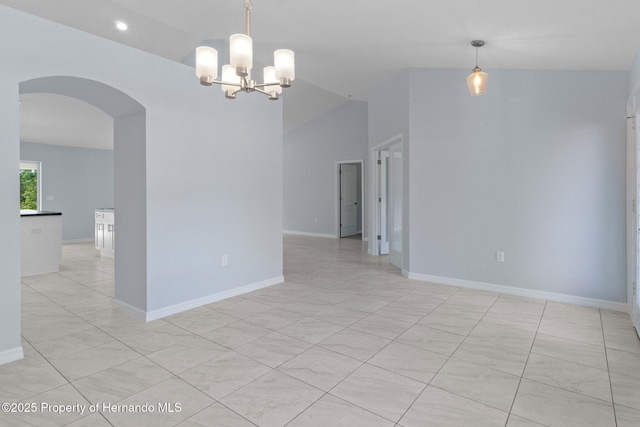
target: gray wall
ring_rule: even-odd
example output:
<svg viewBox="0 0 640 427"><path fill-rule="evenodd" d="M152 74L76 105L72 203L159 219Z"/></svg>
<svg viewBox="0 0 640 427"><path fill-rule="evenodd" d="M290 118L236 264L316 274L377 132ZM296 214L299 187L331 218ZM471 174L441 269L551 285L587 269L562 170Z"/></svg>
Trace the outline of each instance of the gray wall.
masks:
<svg viewBox="0 0 640 427"><path fill-rule="evenodd" d="M197 303L213 296L245 287L274 283L282 278L282 106L256 94L243 96L232 102L225 99L220 90L206 89L199 84L193 68L0 6L0 25L9 37L0 39L2 78L0 82L0 109L3 119L0 124L0 237L0 311L3 320L0 326L0 353L20 349L18 181L19 143L18 94L20 82L44 76L74 76L108 84L136 100L146 109L145 145L142 159L146 184L141 184L146 211L135 233L146 241L146 283L139 285L147 292L137 309L144 313L159 313ZM224 267L219 264L221 254L228 255L229 264ZM116 211L128 208L115 204ZM133 203L123 196L122 203ZM115 169L119 155L115 152Z"/></svg>
<svg viewBox="0 0 640 427"><path fill-rule="evenodd" d="M465 84L466 70L438 70L411 69L410 95L399 92L392 104L409 103L410 145L410 273L464 280L619 302L626 301L625 264L625 108L628 72L491 71L488 93L481 97L470 97ZM399 117L387 129L370 115L370 130L374 123L381 128L373 135L393 135L402 125ZM370 112L390 112L383 99L370 99ZM494 253L505 251L505 263L496 263Z"/></svg>
<svg viewBox="0 0 640 427"><path fill-rule="evenodd" d="M0 141L0 364L21 358L22 352L20 337L21 326L20 303L20 240L19 191L19 158L20 152L19 139L20 135L18 123L19 119L19 112L17 107L19 103L18 85L0 85L0 107L1 127L5 123L15 123L15 126L2 130Z"/></svg>
<svg viewBox="0 0 640 427"><path fill-rule="evenodd" d="M629 95L634 95L639 88L640 84L640 50L636 55L629 74Z"/></svg>
<svg viewBox="0 0 640 427"><path fill-rule="evenodd" d="M42 210L62 212L62 237L63 241L89 239L94 239L94 209L100 207L113 207L114 183L114 174L113 151L21 142L20 147L20 155L22 160L33 160L42 162L41 180L42 190ZM45 200L48 195L55 196L53 201Z"/></svg>
<svg viewBox="0 0 640 427"><path fill-rule="evenodd" d="M283 149L284 204L283 213L283 229L289 231L312 233L337 236L336 216L337 202L337 161L364 160L365 172L368 168L367 139L367 103L359 101L350 101L309 122L285 133ZM367 197L364 197L365 210L368 203ZM365 175L365 191L368 184ZM319 223L313 222L316 217Z"/></svg>
<svg viewBox="0 0 640 427"><path fill-rule="evenodd" d="M115 254L115 300L143 310L148 309L148 292L147 267L147 203L146 190L147 186L146 155L146 111L137 111L129 114L121 115L114 119L114 142L115 166L114 175L115 199L114 203L115 213L115 230L114 234Z"/></svg>
<svg viewBox="0 0 640 427"><path fill-rule="evenodd" d="M411 235L410 237L409 192L413 184L409 180L411 165L409 161L411 148L409 143L410 133L410 101L411 75L408 69L390 78L369 90L368 97L368 113L369 147L374 148L401 135L403 143L403 173L404 177L403 210L403 251L402 268L406 274L409 270L410 250ZM371 214L368 221L370 230L376 230L375 218ZM370 200L375 200L375 185L370 185L369 190ZM376 177L374 168L369 169L369 181L374 182ZM372 247L377 244L376 239L369 239L369 253L373 253Z"/></svg>

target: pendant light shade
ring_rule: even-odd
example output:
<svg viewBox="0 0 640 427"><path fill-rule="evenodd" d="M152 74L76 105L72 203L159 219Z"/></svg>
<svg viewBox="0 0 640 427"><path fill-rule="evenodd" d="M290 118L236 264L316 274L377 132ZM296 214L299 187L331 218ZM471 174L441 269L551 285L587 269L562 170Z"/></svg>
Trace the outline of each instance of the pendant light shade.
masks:
<svg viewBox="0 0 640 427"><path fill-rule="evenodd" d="M252 41L251 37L245 34L235 34L230 37L230 65L237 71L239 67L247 71L251 70L253 65L252 60ZM243 75L240 72L239 75Z"/></svg>
<svg viewBox="0 0 640 427"><path fill-rule="evenodd" d="M476 65L472 72L466 79L469 91L471 96L480 96L486 92L488 79L488 74L483 72L479 66L478 68L478 48L484 46L485 42L481 40L473 40L471 43L472 46L476 48Z"/></svg>
<svg viewBox="0 0 640 427"><path fill-rule="evenodd" d="M230 96L237 88L237 86L241 84L241 76L238 76L235 69L232 65L228 64L222 66L222 79L226 84L223 83L221 86L222 91L227 95L227 97L232 99L236 96Z"/></svg>
<svg viewBox="0 0 640 427"><path fill-rule="evenodd" d="M291 81L295 80L295 67L294 52L290 50L286 49L279 49L274 52L274 64L276 76L278 80L285 78Z"/></svg>
<svg viewBox="0 0 640 427"><path fill-rule="evenodd" d="M470 75L466 79L471 96L478 96L484 94L486 90L488 79L488 74L483 72L479 67L476 67Z"/></svg>
<svg viewBox="0 0 640 427"><path fill-rule="evenodd" d="M280 85L278 80L276 77L276 71L274 66L267 66L269 67L264 67L263 72L263 79L265 84L268 84L264 88L265 92L269 94L270 98L281 94L283 89Z"/></svg>
<svg viewBox="0 0 640 427"><path fill-rule="evenodd" d="M210 82L218 77L218 54L216 50L210 47L204 46L196 48L196 75L202 80Z"/></svg>

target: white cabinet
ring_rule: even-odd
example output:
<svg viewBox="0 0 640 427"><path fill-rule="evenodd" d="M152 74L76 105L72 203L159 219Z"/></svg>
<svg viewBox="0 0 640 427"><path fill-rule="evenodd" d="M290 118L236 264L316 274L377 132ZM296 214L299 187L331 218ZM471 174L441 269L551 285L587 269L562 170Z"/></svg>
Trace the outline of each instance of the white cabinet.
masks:
<svg viewBox="0 0 640 427"><path fill-rule="evenodd" d="M113 209L96 209L95 214L95 248L100 251L100 255L104 257L114 258L115 240L115 228L114 213Z"/></svg>
<svg viewBox="0 0 640 427"><path fill-rule="evenodd" d="M57 212L27 211L21 210L21 276L27 276L36 275L54 272L58 272L61 259L62 247L62 218L61 213Z"/></svg>

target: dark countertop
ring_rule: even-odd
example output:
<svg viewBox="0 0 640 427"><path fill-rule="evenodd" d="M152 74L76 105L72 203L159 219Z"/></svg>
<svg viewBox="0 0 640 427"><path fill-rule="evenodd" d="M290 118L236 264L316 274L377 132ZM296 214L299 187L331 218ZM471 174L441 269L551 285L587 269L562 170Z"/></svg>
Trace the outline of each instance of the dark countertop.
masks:
<svg viewBox="0 0 640 427"><path fill-rule="evenodd" d="M60 212L43 211L33 210L20 210L20 215L21 217L42 216L53 216L62 215L62 213Z"/></svg>

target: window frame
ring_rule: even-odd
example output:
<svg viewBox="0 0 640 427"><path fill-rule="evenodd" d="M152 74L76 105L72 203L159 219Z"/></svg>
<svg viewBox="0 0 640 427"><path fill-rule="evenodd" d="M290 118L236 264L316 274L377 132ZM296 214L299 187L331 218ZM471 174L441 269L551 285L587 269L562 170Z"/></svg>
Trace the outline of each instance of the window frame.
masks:
<svg viewBox="0 0 640 427"><path fill-rule="evenodd" d="M37 205L36 210L42 210L42 161L20 160L19 167L19 171L26 170L36 170L37 176L36 188L37 194Z"/></svg>

